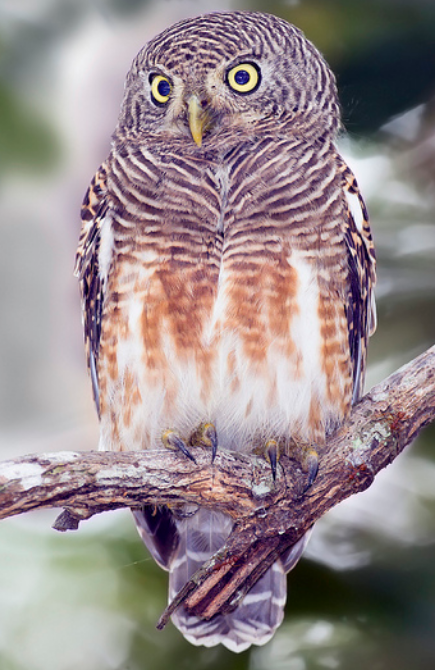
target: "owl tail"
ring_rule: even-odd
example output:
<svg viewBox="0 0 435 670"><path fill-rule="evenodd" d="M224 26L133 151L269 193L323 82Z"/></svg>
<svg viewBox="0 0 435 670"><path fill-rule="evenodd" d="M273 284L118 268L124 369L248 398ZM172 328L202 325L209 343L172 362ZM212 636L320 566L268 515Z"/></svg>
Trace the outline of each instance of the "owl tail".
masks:
<svg viewBox="0 0 435 670"><path fill-rule="evenodd" d="M282 623L287 592L286 573L293 568L301 556L308 540L308 533L281 558L273 564L263 576L251 589L234 611L225 615L218 615L207 621L190 614L181 606L172 616L173 623L191 644L211 647L221 643L233 652L242 652L253 644L262 645L270 640L278 626ZM223 545L233 526L231 518L221 513L202 509L189 517L175 520L168 508L159 509L150 520L149 509L145 508L144 512L135 512L134 516L141 536L153 556L162 567L169 570L169 602L173 599L198 568L216 551ZM170 524L173 537L169 540L167 532Z"/></svg>

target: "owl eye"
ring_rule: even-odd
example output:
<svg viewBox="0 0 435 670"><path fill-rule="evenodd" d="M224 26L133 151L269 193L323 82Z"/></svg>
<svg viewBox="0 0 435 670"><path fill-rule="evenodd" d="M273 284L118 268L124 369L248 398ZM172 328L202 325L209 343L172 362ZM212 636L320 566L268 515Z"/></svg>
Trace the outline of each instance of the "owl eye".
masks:
<svg viewBox="0 0 435 670"><path fill-rule="evenodd" d="M230 69L227 74L227 82L232 89L239 93L250 93L257 89L261 80L260 71L258 67L251 63L242 63Z"/></svg>
<svg viewBox="0 0 435 670"><path fill-rule="evenodd" d="M154 75L151 80L151 95L153 102L159 105L162 105L168 102L170 95L172 87L170 81L165 77L161 75Z"/></svg>

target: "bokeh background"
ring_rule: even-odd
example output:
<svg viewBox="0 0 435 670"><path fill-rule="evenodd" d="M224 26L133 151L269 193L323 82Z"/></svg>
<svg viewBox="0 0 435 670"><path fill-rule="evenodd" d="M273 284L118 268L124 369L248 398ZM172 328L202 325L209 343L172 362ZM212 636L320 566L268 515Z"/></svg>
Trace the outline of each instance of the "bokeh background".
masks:
<svg viewBox="0 0 435 670"><path fill-rule="evenodd" d="M322 51L337 74L347 134L340 140L341 150L356 173L370 209L378 252L378 288L379 328L371 343L367 388L435 342L435 3L431 0L302 0L298 1L126 0L0 0L0 423L0 457L4 459L31 452L96 448L98 431L83 351L78 288L72 274L81 198L96 168L107 154L122 95L124 77L135 54L148 39L174 21L211 10L237 9L266 10L297 24ZM0 670L153 670L167 667L266 670L364 669L383 670L434 669L435 661L435 430L429 427L409 450L379 476L370 490L342 504L318 523L305 558L290 576L286 621L270 644L236 656L220 648L208 650L189 646L171 625L159 634L154 625L165 604L167 577L146 554L127 511L107 514L84 523L79 532L61 535L49 529L57 514L50 510L0 522Z"/></svg>

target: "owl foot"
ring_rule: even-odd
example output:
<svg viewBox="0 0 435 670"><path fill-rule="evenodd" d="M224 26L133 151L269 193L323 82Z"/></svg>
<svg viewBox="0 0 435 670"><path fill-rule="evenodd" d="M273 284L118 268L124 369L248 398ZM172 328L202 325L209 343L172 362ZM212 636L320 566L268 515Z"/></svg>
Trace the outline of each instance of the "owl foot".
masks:
<svg viewBox="0 0 435 670"><path fill-rule="evenodd" d="M276 474L277 466L281 453L279 445L276 440L271 439L266 442L264 449L264 455L266 459L270 463L272 474L273 480L276 481Z"/></svg>
<svg viewBox="0 0 435 670"><path fill-rule="evenodd" d="M281 453L281 449L279 444L275 439L271 439L266 442L260 445L258 445L254 448L253 453L260 456L264 457L266 461L270 464L272 475L274 481L276 480L277 466Z"/></svg>
<svg viewBox="0 0 435 670"><path fill-rule="evenodd" d="M189 451L185 443L176 431L170 429L165 431L162 435L162 439L163 445L167 448L175 451L179 450L188 458L195 463L197 463L193 455Z"/></svg>
<svg viewBox="0 0 435 670"><path fill-rule="evenodd" d="M211 462L213 463L215 459L218 445L217 432L213 423L208 422L200 424L200 425L192 435L190 439L190 444L193 446L199 446L207 448L211 448L211 456L212 454Z"/></svg>
<svg viewBox="0 0 435 670"><path fill-rule="evenodd" d="M311 447L306 446L301 448L301 455L300 462L303 470L307 475L307 479L304 487L302 493L302 495L311 487L315 480L318 471L319 459L317 451Z"/></svg>

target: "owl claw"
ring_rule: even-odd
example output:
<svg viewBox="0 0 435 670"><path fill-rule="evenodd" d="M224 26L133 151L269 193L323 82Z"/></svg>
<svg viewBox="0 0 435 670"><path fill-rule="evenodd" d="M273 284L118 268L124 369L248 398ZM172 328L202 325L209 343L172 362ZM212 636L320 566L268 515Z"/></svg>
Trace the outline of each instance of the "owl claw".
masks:
<svg viewBox="0 0 435 670"><path fill-rule="evenodd" d="M307 481L305 486L303 492L304 493L311 487L314 482L317 475L319 462L318 453L313 449L309 449L304 455L302 464L304 469L307 473Z"/></svg>
<svg viewBox="0 0 435 670"><path fill-rule="evenodd" d="M201 424L192 436L190 442L192 445L205 447L207 448L211 448L212 452L212 456L211 461L213 463L215 459L217 451L218 445L217 431L213 423L210 422Z"/></svg>
<svg viewBox="0 0 435 670"><path fill-rule="evenodd" d="M175 431L171 430L167 430L162 434L162 439L163 445L167 448L175 451L179 450L188 458L196 464L196 460L192 454L189 451L185 443L181 438Z"/></svg>
<svg viewBox="0 0 435 670"><path fill-rule="evenodd" d="M206 423L204 426L203 437L203 442L204 446L212 448L212 457L211 462L213 463L215 459L217 451L218 446L217 433L214 424L210 423Z"/></svg>
<svg viewBox="0 0 435 670"><path fill-rule="evenodd" d="M278 444L275 440L271 439L266 442L265 449L265 457L269 462L271 467L272 475L274 482L276 481L276 476L277 466L280 456L280 449Z"/></svg>

